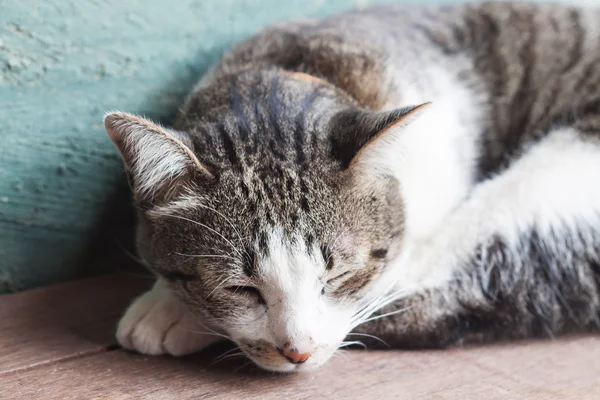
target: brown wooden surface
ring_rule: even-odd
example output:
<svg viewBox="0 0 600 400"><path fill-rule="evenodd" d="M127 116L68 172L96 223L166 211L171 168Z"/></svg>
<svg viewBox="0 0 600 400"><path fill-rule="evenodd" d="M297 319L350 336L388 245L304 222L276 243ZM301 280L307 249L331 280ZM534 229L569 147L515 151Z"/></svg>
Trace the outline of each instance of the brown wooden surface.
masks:
<svg viewBox="0 0 600 400"><path fill-rule="evenodd" d="M115 322L130 299L150 284L147 280L121 274L82 281L0 297L0 398L5 399L240 399L484 399L600 399L600 337L585 337L442 351L421 351L417 352L356 350L341 352L324 367L314 372L294 375L279 375L259 371L243 358L215 362L215 358L232 347L217 346L195 356L182 359L162 357L146 357L126 352L114 345L113 333Z"/></svg>
<svg viewBox="0 0 600 400"><path fill-rule="evenodd" d="M41 364L101 351L114 345L114 327L120 315L135 295L151 285L152 281L147 278L126 274L117 274L73 282L0 297L0 375Z"/></svg>

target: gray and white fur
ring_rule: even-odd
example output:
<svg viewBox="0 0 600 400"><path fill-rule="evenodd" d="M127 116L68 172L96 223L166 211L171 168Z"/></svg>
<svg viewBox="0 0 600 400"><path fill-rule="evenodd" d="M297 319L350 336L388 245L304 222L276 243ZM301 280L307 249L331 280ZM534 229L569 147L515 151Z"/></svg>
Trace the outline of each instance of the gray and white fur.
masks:
<svg viewBox="0 0 600 400"><path fill-rule="evenodd" d="M323 364L338 348L362 342L368 345L419 348L599 330L600 303L600 12L550 5L493 3L447 7L386 6L342 14L328 19L284 23L271 27L233 49L206 75L190 95L172 129L123 113L110 113L104 121L111 138L121 151L139 209L138 245L141 258L159 278L154 288L134 302L120 323L117 336L122 346L150 354L188 354L224 337L233 340L258 366L277 371L299 371Z"/></svg>

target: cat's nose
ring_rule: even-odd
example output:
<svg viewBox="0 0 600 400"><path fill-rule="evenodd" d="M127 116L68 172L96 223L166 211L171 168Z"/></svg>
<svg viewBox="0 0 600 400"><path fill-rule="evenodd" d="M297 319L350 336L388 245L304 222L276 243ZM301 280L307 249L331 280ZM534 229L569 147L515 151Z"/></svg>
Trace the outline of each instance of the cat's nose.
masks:
<svg viewBox="0 0 600 400"><path fill-rule="evenodd" d="M295 364L299 364L303 363L311 356L312 352L300 352L297 348L289 346L284 345L283 348L278 348L279 352L290 362Z"/></svg>

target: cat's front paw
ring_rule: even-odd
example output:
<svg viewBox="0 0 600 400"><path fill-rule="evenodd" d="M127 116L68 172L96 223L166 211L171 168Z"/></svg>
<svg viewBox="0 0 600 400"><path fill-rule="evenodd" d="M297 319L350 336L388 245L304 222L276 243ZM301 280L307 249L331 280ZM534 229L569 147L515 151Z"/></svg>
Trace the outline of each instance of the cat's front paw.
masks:
<svg viewBox="0 0 600 400"><path fill-rule="evenodd" d="M191 314L183 304L173 296L163 282L158 281L152 289L141 296L133 302L119 322L116 336L120 345L127 349L150 355L156 355L167 354L175 356L180 356L196 352L219 340L218 336L199 332L206 330L195 321Z"/></svg>

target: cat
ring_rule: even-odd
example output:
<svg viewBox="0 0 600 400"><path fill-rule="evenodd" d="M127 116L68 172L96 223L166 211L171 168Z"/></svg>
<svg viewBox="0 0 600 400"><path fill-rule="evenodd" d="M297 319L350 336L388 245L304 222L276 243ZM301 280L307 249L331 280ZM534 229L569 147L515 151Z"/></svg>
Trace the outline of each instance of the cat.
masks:
<svg viewBox="0 0 600 400"><path fill-rule="evenodd" d="M158 279L154 287L133 302L118 324L117 337L121 346L147 354L185 355L202 349L217 340L232 339L259 367L279 372L306 371L323 364L341 347L363 344L368 347L435 348L471 343L598 331L600 313L600 17L598 11L551 5L489 3L451 6L380 6L317 20L280 23L261 32L228 52L193 89L171 128L119 111L105 116L105 129L122 155L139 212L137 241L140 257Z"/></svg>

